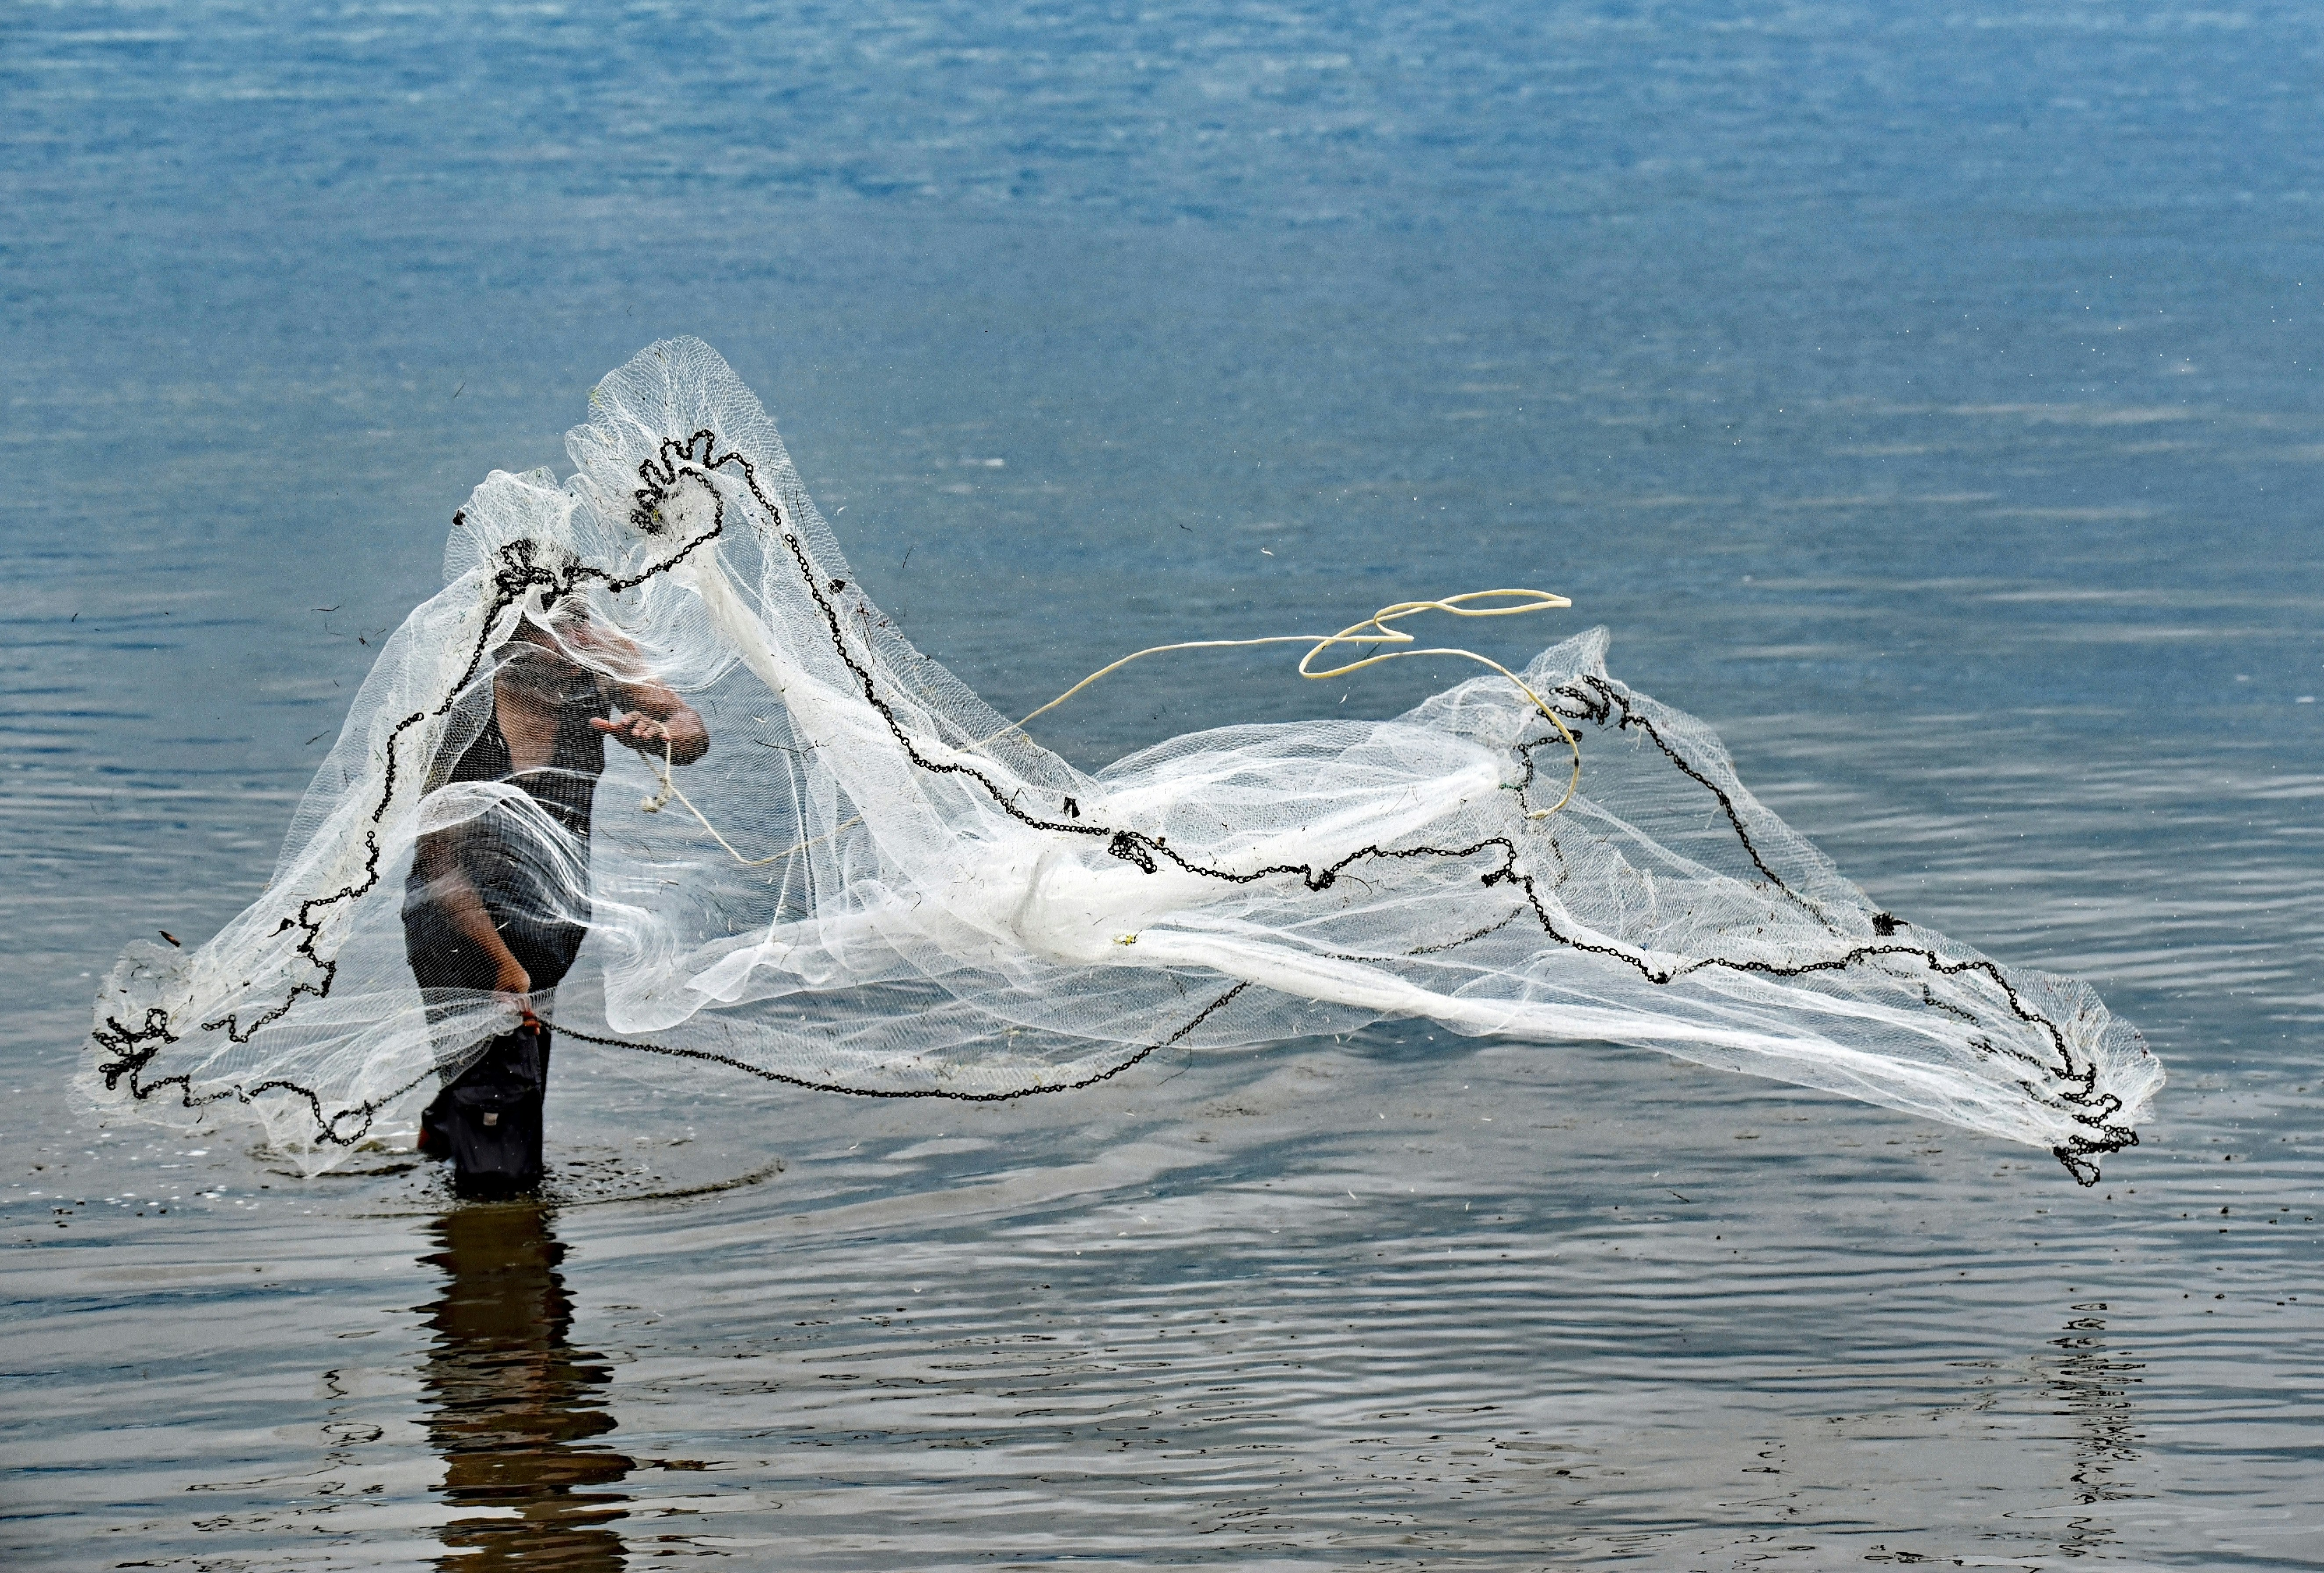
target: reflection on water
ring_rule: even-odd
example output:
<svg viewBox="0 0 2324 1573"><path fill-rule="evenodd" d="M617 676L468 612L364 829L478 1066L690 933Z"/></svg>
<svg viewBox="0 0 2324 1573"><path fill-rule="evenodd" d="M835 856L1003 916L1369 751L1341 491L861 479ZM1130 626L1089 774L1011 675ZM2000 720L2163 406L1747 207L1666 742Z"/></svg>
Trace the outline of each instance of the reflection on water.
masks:
<svg viewBox="0 0 2324 1573"><path fill-rule="evenodd" d="M434 1336L422 1372L429 1437L446 1464L444 1495L455 1508L480 1510L443 1525L444 1566L592 1570L624 1567L624 1543L609 1522L623 1516L624 1495L606 1489L627 1477L632 1460L591 1441L616 1426L602 1398L609 1371L599 1356L568 1346L571 1302L558 1267L565 1253L547 1208L537 1202L457 1208L429 1226L438 1249L422 1259L448 1275L442 1294L425 1311Z"/></svg>
<svg viewBox="0 0 2324 1573"><path fill-rule="evenodd" d="M2059 1354L2047 1358L2050 1396L2059 1414L2071 1420L2072 1468L2070 1477L2074 1503L2085 1508L2100 1509L2100 1504L2135 1499L2141 1494L2125 1489L2117 1477L2123 1466L2138 1460L2142 1438L2130 1393L2143 1365L2118 1357L2107 1346L2103 1302L2089 1301L2073 1307L2080 1314L2065 1324L2065 1336L2051 1341ZM2071 1517L2058 1544L2061 1555L2094 1555L2113 1537L2110 1526L2093 1513Z"/></svg>

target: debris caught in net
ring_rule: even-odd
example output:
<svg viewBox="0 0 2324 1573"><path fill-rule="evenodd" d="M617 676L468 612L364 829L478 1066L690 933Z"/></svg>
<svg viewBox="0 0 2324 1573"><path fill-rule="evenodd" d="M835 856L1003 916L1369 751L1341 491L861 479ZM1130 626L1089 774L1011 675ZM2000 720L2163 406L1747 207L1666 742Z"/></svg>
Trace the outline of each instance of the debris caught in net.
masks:
<svg viewBox="0 0 2324 1573"><path fill-rule="evenodd" d="M1170 739L1089 774L1044 749L910 643L862 592L757 400L707 345L680 338L655 345L601 383L567 444L577 475L493 473L454 520L442 591L413 611L386 644L293 821L266 893L197 950L134 944L105 981L84 1076L97 1096L185 1119L254 1115L275 1144L318 1170L429 1099L530 1007L553 1022L558 1043L842 1094L994 1100L1091 1087L1167 1050L1259 1045L1406 1015L1479 1037L1636 1044L2048 1148L2087 1184L2098 1156L2131 1144L2163 1069L2084 983L2004 965L1876 907L1751 795L1711 728L1609 676L1602 630L1565 640L1516 673L1483 673L1394 718L1235 726ZM519 907L532 992L453 963L415 979L408 928L454 855ZM669 737L604 737L648 684L664 685L705 721L708 750L690 763ZM608 724L518 739L493 717L526 683ZM540 773L512 779L506 763L530 747Z"/></svg>

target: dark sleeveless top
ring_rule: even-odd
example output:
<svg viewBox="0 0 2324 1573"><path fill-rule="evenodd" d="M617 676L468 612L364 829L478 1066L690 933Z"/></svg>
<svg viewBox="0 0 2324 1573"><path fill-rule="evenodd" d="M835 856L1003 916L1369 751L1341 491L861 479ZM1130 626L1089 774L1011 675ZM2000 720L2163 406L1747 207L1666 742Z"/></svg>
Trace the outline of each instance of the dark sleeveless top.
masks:
<svg viewBox="0 0 2324 1573"><path fill-rule="evenodd" d="M558 726L548 763L537 769L513 773L508 745L495 710L480 734L448 767L431 771L430 790L463 782L507 782L519 787L571 835L563 847L544 846L539 834L526 832L503 807L442 832L503 939L539 990L553 986L569 968L589 923L587 874L594 791L605 765L605 736L588 724L612 708L604 679L574 669L559 690L542 695L557 706ZM402 909L408 955L421 987L489 990L494 980L490 958L437 907L415 858Z"/></svg>

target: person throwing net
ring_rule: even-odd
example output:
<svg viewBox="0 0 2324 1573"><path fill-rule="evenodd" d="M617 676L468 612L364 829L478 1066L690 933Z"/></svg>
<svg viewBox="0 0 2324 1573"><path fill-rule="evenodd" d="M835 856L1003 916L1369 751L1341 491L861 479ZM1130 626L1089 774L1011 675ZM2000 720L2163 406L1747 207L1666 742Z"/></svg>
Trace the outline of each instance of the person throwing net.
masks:
<svg viewBox="0 0 2324 1573"><path fill-rule="evenodd" d="M419 1145L429 1158L453 1161L461 1189L477 1193L529 1188L542 1171L542 1117L551 1033L533 1005L550 1002L589 930L588 852L595 796L609 739L689 765L707 752L708 738L699 716L668 688L647 678L637 646L592 623L584 612L558 615L558 597L543 591L471 693L466 708L484 711L480 730L453 729L429 773L430 791L462 783L506 783L522 791L483 812L418 836L401 913L410 968L430 1014L458 1021L465 1004L484 993L499 995L520 1016L519 1028L493 1038L482 1056L458 1071L420 1116ZM444 1045L443 1064L459 1068L470 1047L456 1028Z"/></svg>
<svg viewBox="0 0 2324 1573"><path fill-rule="evenodd" d="M1496 666L1394 718L1234 726L1163 741L1092 773L1073 768L912 645L862 591L758 402L706 344L657 343L600 383L568 444L576 475L493 473L454 520L442 591L414 611L381 653L258 901L198 951L133 944L100 991L84 1078L96 1096L187 1120L254 1115L278 1145L319 1169L446 1087L485 1114L533 1084L521 1039L560 1041L671 1068L850 1095L994 1101L1090 1087L1166 1050L1254 1046L1407 1015L1480 1038L1628 1043L1875 1103L2049 1150L2087 1184L2100 1156L2131 1144L2163 1073L2137 1035L2079 981L2002 964L1874 904L1745 789L1712 730L1610 675L1602 629L1565 639L1517 671ZM1493 591L1402 604L1308 644L1338 672L1415 650L1399 624L1424 614L1497 615L1565 604L1533 592Z"/></svg>

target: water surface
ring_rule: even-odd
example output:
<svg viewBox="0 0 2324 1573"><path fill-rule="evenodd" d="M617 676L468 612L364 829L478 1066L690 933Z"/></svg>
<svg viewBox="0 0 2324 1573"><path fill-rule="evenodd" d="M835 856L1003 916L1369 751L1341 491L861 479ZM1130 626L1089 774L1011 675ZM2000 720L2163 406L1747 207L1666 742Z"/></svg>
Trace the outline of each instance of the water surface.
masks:
<svg viewBox="0 0 2324 1573"><path fill-rule="evenodd" d="M2304 6L1479 4L1445 5L645 7L616 23L554 7L19 6L0 39L6 576L0 838L6 1307L4 1544L12 1567L622 1567L671 1554L828 1569L1221 1563L1268 1567L2287 1567L2323 1561L2315 1106L2324 1085L2324 572L2318 561L2320 27ZM256 893L297 795L384 631L433 588L447 516L488 468L552 464L594 379L659 334L706 336L764 396L871 592L1001 708L1019 712L1138 644L1347 623L1406 595L1527 582L1574 596L1572 620L1491 647L1514 659L1590 620L1612 627L1617 673L1720 726L1749 782L1888 908L2015 960L2089 976L2172 1072L2146 1140L2082 1192L2043 1153L1630 1050L1482 1045L1406 1023L1249 1054L1168 1057L1074 1098L935 1110L667 1081L560 1051L544 1204L464 1209L392 1149L309 1181L235 1141L97 1124L63 1096L96 981L122 943L161 928L197 943ZM1252 657L1133 671L1046 735L1084 763L1222 719L1394 710L1455 675L1397 669L1324 689Z"/></svg>

